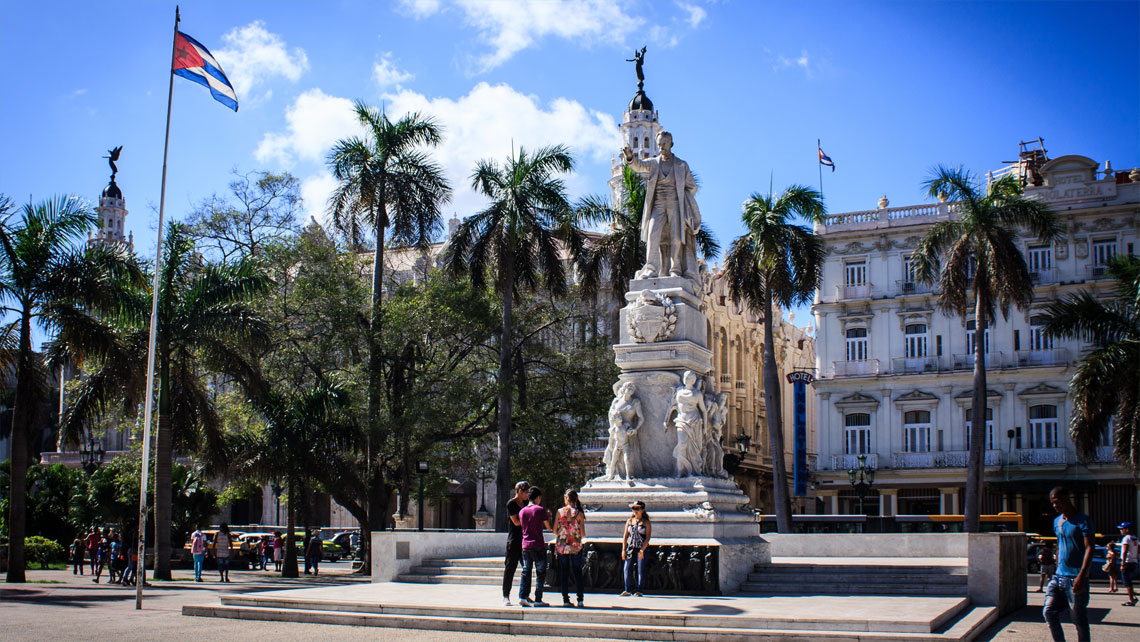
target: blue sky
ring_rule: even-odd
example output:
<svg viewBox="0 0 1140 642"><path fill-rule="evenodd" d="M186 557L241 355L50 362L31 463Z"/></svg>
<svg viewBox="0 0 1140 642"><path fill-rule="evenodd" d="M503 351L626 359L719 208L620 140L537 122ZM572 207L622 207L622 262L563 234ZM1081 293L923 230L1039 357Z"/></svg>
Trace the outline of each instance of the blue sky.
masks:
<svg viewBox="0 0 1140 642"><path fill-rule="evenodd" d="M466 187L477 158L503 158L514 145L570 144L580 165L568 185L575 196L605 192L621 115L637 87L630 54L646 45L646 90L676 141L675 150L701 178L700 207L724 246L742 232L738 208L750 193L797 182L818 187L815 139L838 165L823 175L825 199L831 212L870 209L884 193L895 206L923 201L920 184L936 162L986 171L1016 157L1018 141L1044 137L1050 156L1082 154L1120 169L1140 166L1140 2L783 2L690 0L643 2L441 0L278 2L182 2L182 30L212 49L237 87L241 109L235 114L214 101L203 87L175 78L167 194L167 216L181 219L203 198L226 189L231 170L290 170L303 181L308 213L320 216L331 183L322 161L333 140L354 132L347 105L356 98L400 112L417 108L440 119L448 138L437 154L457 190L446 215L472 213L482 202ZM20 203L67 192L95 200L107 180L106 149L123 144L118 180L131 213L126 222L142 255L153 256L174 4L163 2L7 2L0 26L0 82L0 191Z"/></svg>

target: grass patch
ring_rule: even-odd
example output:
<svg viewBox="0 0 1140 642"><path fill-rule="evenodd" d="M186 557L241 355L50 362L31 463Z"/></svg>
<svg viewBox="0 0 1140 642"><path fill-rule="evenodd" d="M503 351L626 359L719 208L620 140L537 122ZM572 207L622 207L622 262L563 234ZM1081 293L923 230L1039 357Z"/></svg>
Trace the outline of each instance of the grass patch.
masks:
<svg viewBox="0 0 1140 642"><path fill-rule="evenodd" d="M68 582L60 580L42 579L36 580L29 580L25 583L34 584L65 584Z"/></svg>

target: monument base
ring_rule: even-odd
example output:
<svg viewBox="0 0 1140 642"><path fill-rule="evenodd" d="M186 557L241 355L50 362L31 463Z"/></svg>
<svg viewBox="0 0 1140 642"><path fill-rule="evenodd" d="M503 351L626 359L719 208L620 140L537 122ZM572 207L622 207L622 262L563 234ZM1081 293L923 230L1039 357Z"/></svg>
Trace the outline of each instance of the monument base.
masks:
<svg viewBox="0 0 1140 642"><path fill-rule="evenodd" d="M630 514L629 504L639 500L644 502L653 527L652 538L701 538L710 539L759 537L759 531L755 512L748 504L748 498L731 479L697 476L680 478L655 478L624 480L591 480L580 490L579 497L586 511L590 536L621 539L624 525Z"/></svg>

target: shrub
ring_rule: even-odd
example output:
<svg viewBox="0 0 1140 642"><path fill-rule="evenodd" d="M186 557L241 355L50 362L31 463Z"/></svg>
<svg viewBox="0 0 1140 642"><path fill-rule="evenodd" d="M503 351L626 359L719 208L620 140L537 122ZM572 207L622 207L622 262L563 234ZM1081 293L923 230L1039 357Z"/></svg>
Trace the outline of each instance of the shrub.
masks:
<svg viewBox="0 0 1140 642"><path fill-rule="evenodd" d="M29 561L38 561L41 569L47 569L50 563L62 559L64 554L64 549L60 544L53 540L39 536L30 536L25 539L25 546L26 556Z"/></svg>

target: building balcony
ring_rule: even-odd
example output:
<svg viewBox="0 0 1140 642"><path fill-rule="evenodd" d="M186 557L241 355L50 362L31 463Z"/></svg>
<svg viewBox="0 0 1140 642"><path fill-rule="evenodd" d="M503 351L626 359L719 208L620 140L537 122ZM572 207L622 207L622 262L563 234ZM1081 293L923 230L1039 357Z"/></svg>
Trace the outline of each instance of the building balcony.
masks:
<svg viewBox="0 0 1140 642"><path fill-rule="evenodd" d="M960 468L967 467L969 455L969 451L960 451L905 452L896 452L892 454L892 467L898 469ZM984 458L984 466L996 467L1001 465L1001 452L997 450L986 450Z"/></svg>
<svg viewBox="0 0 1140 642"><path fill-rule="evenodd" d="M735 383L735 390L742 392L746 390L747 384L746 386L746 381L742 380L737 380Z"/></svg>
<svg viewBox="0 0 1140 642"><path fill-rule="evenodd" d="M731 376L727 374L720 374L719 377L719 383L725 386L729 385L731 382Z"/></svg>
<svg viewBox="0 0 1140 642"><path fill-rule="evenodd" d="M836 299L839 301L846 301L863 299L867 299L871 298L871 288L870 284L853 284L849 285L836 285Z"/></svg>
<svg viewBox="0 0 1140 642"><path fill-rule="evenodd" d="M1098 265L1089 266L1089 276L1090 280L1107 280L1111 278L1107 275L1108 266Z"/></svg>
<svg viewBox="0 0 1140 642"><path fill-rule="evenodd" d="M1031 270L1030 275L1032 282L1036 285L1043 285L1056 283L1057 279L1056 270L1049 268L1051 269Z"/></svg>
<svg viewBox="0 0 1140 642"><path fill-rule="evenodd" d="M1069 351L1064 348L1054 348L1052 349L1040 350L1018 351L1014 354L1016 360L1014 364L1018 367L1035 366L1055 366L1068 365L1070 361Z"/></svg>
<svg viewBox="0 0 1140 642"><path fill-rule="evenodd" d="M917 281L911 280L896 280L898 294L903 296L929 294L933 292L932 285Z"/></svg>
<svg viewBox="0 0 1140 642"><path fill-rule="evenodd" d="M972 370L975 362L975 355L972 353L952 354L952 369L957 370ZM987 370L992 369L997 369L1003 367L1008 360L1004 358L1006 353L998 352L985 353L985 366Z"/></svg>
<svg viewBox="0 0 1140 642"><path fill-rule="evenodd" d="M1017 465L1049 465L1060 464L1062 465L1067 463L1067 457L1065 449L1062 448L1018 449L1015 460Z"/></svg>
<svg viewBox="0 0 1140 642"><path fill-rule="evenodd" d="M832 455L831 462L831 469L843 471L859 467L858 454L847 454L845 455ZM865 465L869 468L874 469L878 468L878 453L866 453Z"/></svg>
<svg viewBox="0 0 1140 642"><path fill-rule="evenodd" d="M1116 463L1116 459L1114 456L1112 446L1098 446L1095 452L1093 461L1097 463Z"/></svg>
<svg viewBox="0 0 1140 642"><path fill-rule="evenodd" d="M868 360L850 361L833 361L834 377L876 376L880 374L880 367L878 359L866 359Z"/></svg>
<svg viewBox="0 0 1140 642"><path fill-rule="evenodd" d="M892 358L891 365L891 369L892 373L913 373L936 372L940 369L938 357L926 356L928 357L898 357Z"/></svg>
<svg viewBox="0 0 1140 642"><path fill-rule="evenodd" d="M822 223L816 224L815 232L822 233L844 230L874 229L930 223L951 218L951 213L956 206L951 203L933 203L844 213L826 216Z"/></svg>

